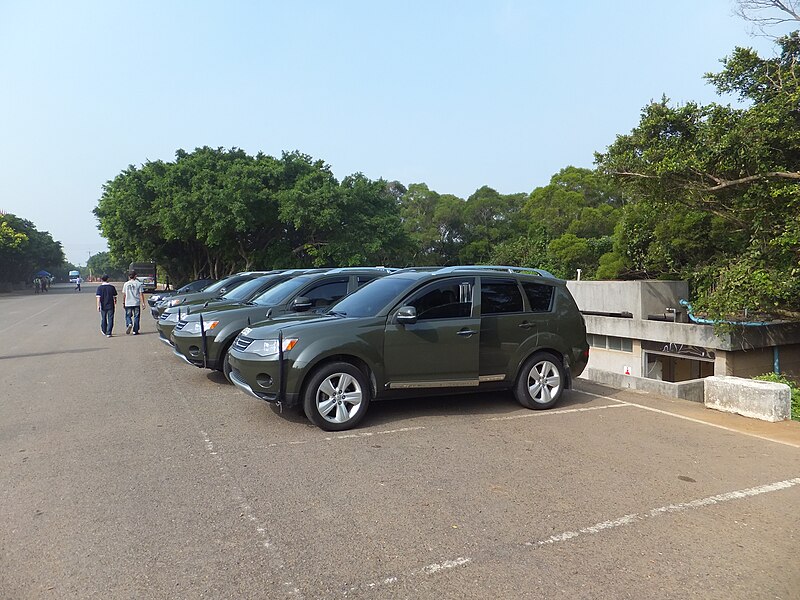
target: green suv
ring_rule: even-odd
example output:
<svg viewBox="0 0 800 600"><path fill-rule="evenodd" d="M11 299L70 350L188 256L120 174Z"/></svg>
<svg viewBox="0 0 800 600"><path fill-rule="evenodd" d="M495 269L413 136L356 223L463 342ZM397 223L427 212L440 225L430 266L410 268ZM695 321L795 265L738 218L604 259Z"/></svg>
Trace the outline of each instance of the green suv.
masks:
<svg viewBox="0 0 800 600"><path fill-rule="evenodd" d="M189 314L210 310L215 310L230 306L241 307L275 286L301 274L324 271L327 269L292 269L294 270L275 271L259 275L237 282L234 288L222 295L209 298L189 299L177 306L166 309L160 316L157 322L157 328L160 340L172 347L171 333L180 320L187 318Z"/></svg>
<svg viewBox="0 0 800 600"><path fill-rule="evenodd" d="M481 266L403 270L380 279L342 300L316 319L270 323L244 329L236 338L228 354L230 380L243 391L261 400L288 406L301 406L309 419L324 430L339 431L354 427L364 416L371 400L408 395L511 389L522 406L534 409L551 408L587 365L589 351L584 320L564 282L541 270Z"/></svg>
<svg viewBox="0 0 800 600"><path fill-rule="evenodd" d="M263 292L246 303L231 304L195 311L183 316L173 329L170 339L174 346L174 353L190 364L200 367L221 370L229 375L227 352L237 335L250 324L288 315L305 318L310 314L316 315L350 293L375 279L389 274L392 270L381 267L353 267L332 269L293 276Z"/></svg>

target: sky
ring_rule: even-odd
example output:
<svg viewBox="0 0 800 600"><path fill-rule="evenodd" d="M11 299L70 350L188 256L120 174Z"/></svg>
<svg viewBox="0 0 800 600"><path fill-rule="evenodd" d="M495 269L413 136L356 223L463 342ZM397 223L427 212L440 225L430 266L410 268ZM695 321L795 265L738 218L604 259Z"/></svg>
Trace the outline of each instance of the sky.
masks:
<svg viewBox="0 0 800 600"><path fill-rule="evenodd" d="M702 78L737 46L754 47L764 58L775 53L770 39L752 36L749 24L733 14L733 0L607 1L486 0L381 2L374 0L309 0L293 2L265 0L83 1L0 0L0 210L29 220L61 242L70 263L85 264L88 256L108 249L92 212L103 192L103 185L129 166L152 160L174 160L175 152L203 146L233 148L276 156L295 149L329 164L338 180L358 171L371 178L426 184L433 190L466 198L485 184L504 194L533 191L567 165L592 168L594 155L637 125L642 107L666 95L673 103L722 101Z"/></svg>

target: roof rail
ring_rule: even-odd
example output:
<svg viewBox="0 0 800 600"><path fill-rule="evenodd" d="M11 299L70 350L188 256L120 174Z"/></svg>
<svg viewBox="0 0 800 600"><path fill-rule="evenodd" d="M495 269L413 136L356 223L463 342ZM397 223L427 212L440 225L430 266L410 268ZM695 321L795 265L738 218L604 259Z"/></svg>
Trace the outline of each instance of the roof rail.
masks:
<svg viewBox="0 0 800 600"><path fill-rule="evenodd" d="M389 267L381 266L356 266L352 267L343 267L333 268L326 272L330 274L341 273L345 273L357 271L385 271L389 273L395 272L397 269Z"/></svg>
<svg viewBox="0 0 800 600"><path fill-rule="evenodd" d="M444 267L438 270L443 273L467 270L479 270L496 271L516 273L532 273L537 275L556 279L554 275L546 270L534 268L497 265L459 265L457 266Z"/></svg>

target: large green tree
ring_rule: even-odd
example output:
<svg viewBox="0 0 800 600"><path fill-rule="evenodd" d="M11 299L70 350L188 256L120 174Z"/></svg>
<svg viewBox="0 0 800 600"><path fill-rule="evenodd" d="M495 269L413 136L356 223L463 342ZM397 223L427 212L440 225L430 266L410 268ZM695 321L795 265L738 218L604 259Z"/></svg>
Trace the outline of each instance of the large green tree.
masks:
<svg viewBox="0 0 800 600"><path fill-rule="evenodd" d="M720 94L737 94L743 106L689 103L674 107L665 99L644 107L639 125L628 134L619 136L606 152L596 155L599 168L619 180L638 201L636 212L645 214L639 236L631 236L635 244L620 249L630 268L636 268L636 255L653 258L663 253L669 263L656 270L656 275L675 270L694 278L701 307L713 316L725 316L754 311L783 314L800 310L800 71L800 35L796 32L778 40L779 56L763 60L752 49L738 48L723 63L723 71L706 76Z"/></svg>

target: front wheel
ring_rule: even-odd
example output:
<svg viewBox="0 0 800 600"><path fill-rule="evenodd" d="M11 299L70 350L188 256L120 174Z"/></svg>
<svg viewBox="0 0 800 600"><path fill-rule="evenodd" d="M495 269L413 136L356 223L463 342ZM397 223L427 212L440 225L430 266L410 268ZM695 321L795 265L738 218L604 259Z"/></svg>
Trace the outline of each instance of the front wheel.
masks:
<svg viewBox="0 0 800 600"><path fill-rule="evenodd" d="M533 355L523 365L514 390L518 402L526 408L535 409L546 409L555 405L559 400L565 385L566 377L563 365L558 358L548 353L542 352Z"/></svg>
<svg viewBox="0 0 800 600"><path fill-rule="evenodd" d="M303 408L308 419L323 430L332 431L340 431L352 428L365 416L370 400L370 391L366 377L360 370L351 364L343 362L338 362L322 366L314 372L305 389L303 397Z"/></svg>
<svg viewBox="0 0 800 600"><path fill-rule="evenodd" d="M232 368L229 361L227 348L224 355L222 366L222 371L226 378L229 383L232 383L230 375Z"/></svg>

